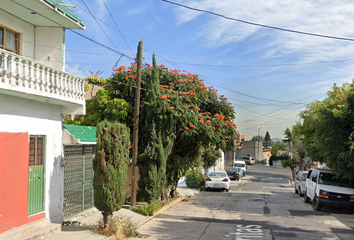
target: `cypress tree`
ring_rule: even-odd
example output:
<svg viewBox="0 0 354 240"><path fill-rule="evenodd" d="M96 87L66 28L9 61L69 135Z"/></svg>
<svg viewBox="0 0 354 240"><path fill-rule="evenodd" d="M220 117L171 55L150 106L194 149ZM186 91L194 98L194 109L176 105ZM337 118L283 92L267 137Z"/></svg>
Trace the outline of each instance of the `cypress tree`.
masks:
<svg viewBox="0 0 354 240"><path fill-rule="evenodd" d="M168 157L171 153L173 144L172 125L168 116L166 116L163 108L161 108L159 99L160 89L159 70L156 63L155 56L153 56L153 67L151 76L146 83L145 103L142 109L140 119L144 120L140 131L140 142L139 146L142 151L138 159L140 166L142 166L140 173L139 190L139 196L150 202L161 197L166 185L166 162Z"/></svg>
<svg viewBox="0 0 354 240"><path fill-rule="evenodd" d="M118 210L123 206L125 199L127 174L129 159L130 131L125 125L116 122L112 123L105 120L97 124L97 142L95 156L93 161L94 173L94 203L96 208L102 212L105 228L111 223L113 212Z"/></svg>

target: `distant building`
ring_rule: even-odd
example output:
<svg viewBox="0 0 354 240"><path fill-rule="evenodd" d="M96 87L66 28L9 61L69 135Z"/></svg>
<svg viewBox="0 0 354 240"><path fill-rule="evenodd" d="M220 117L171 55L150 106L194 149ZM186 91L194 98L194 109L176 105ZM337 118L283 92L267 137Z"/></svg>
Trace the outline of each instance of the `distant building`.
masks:
<svg viewBox="0 0 354 240"><path fill-rule="evenodd" d="M263 159L263 152L262 141L244 141L242 145L242 147L236 148L237 153L241 153L245 156L247 156L254 157L256 161L259 161Z"/></svg>
<svg viewBox="0 0 354 240"><path fill-rule="evenodd" d="M246 135L237 134L236 137L236 145L238 145L243 141L245 140L246 136Z"/></svg>

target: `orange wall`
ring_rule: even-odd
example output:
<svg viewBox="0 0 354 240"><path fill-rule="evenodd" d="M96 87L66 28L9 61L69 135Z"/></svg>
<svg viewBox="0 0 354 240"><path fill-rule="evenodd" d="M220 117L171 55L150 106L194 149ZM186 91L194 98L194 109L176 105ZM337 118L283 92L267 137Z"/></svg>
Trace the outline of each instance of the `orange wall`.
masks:
<svg viewBox="0 0 354 240"><path fill-rule="evenodd" d="M28 187L28 176L29 140L28 133L8 133L0 132L0 233L10 230L11 228L20 226L24 224L28 223L27 209Z"/></svg>

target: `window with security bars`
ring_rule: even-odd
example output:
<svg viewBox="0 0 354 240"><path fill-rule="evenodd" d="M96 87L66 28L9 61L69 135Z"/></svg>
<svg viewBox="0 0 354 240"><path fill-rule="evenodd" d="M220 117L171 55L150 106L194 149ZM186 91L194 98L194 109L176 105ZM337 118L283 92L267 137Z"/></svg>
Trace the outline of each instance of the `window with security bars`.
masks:
<svg viewBox="0 0 354 240"><path fill-rule="evenodd" d="M10 51L14 53L19 54L20 39L20 35L19 33L7 28L8 27L2 26L0 24L0 49L4 49L8 51Z"/></svg>
<svg viewBox="0 0 354 240"><path fill-rule="evenodd" d="M43 165L44 149L44 137L32 137L31 135L30 139L29 150L29 166L39 166Z"/></svg>

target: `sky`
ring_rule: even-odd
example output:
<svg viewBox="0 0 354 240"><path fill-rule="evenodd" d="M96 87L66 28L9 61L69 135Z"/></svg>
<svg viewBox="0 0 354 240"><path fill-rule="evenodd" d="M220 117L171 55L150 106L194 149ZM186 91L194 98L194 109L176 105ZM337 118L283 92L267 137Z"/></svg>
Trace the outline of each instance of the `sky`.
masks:
<svg viewBox="0 0 354 240"><path fill-rule="evenodd" d="M128 66L133 62L139 42L143 39L143 63L152 63L152 55L156 54L157 64L162 64L171 69L185 70L190 73L197 74L204 82L206 86L212 86L235 107L236 115L237 132L246 136L246 141L259 134L264 137L267 130L272 138L284 138L284 131L300 120L299 113L315 100L323 100L334 85L340 86L345 82L351 83L353 78L354 60L354 2L350 0L251 0L173 0L169 1L159 0L63 0L68 4L78 6L72 9L86 25L86 30L66 31L66 72L85 78L94 73L99 73L102 78L109 78L116 64Z"/></svg>

